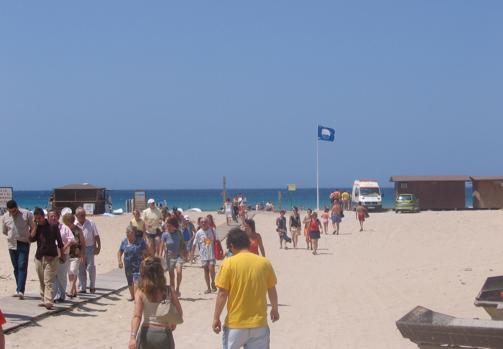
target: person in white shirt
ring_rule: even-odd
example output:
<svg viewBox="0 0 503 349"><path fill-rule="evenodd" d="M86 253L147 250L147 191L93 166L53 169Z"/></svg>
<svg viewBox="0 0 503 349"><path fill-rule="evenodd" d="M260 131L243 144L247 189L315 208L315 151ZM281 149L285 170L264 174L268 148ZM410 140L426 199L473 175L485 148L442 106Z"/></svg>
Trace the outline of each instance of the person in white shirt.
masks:
<svg viewBox="0 0 503 349"><path fill-rule="evenodd" d="M162 234L161 229L162 217L162 213L160 209L156 205L155 200L151 198L147 201L149 207L142 212L142 218L145 223L146 227L146 233L148 248L154 251L157 251L160 244L160 238Z"/></svg>
<svg viewBox="0 0 503 349"><path fill-rule="evenodd" d="M69 256L70 247L75 243L75 239L72 231L64 224L59 223L59 228L62 241L64 245L63 250L65 254L65 262L58 265L58 269L55 281L55 295L54 302L56 303L65 301L67 282L68 278ZM58 215L59 220L59 214L57 211Z"/></svg>
<svg viewBox="0 0 503 349"><path fill-rule="evenodd" d="M83 251L86 255L85 259L86 263L82 263L79 267L79 293L86 293L87 285L87 274L88 272L90 281L89 286L91 293L95 293L96 272L95 261L95 255L99 255L101 248L101 243L98 231L95 224L90 220L86 219L86 212L82 207L78 207L75 214L76 218L75 225L81 229L85 238L85 251Z"/></svg>
<svg viewBox="0 0 503 349"><path fill-rule="evenodd" d="M196 247L199 249L200 258L204 273L204 276L207 288L204 292L206 294L217 291L215 284L215 267L216 261L214 251L215 232L213 228L210 227L208 219L205 217L201 219L201 227L195 235L194 242L191 252L191 260L193 260Z"/></svg>

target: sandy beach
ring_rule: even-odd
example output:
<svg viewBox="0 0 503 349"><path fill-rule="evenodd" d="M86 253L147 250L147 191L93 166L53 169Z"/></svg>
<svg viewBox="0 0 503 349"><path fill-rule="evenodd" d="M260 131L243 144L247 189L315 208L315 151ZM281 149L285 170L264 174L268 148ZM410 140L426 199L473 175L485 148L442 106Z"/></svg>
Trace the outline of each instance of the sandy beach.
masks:
<svg viewBox="0 0 503 349"><path fill-rule="evenodd" d="M267 256L272 262L277 275L281 320L271 325L271 347L279 348L416 348L414 344L402 338L394 322L418 304L437 311L460 317L475 318L489 318L484 311L473 306L473 301L486 277L503 274L503 263L501 247L503 240L500 230L503 223L503 210L483 211L422 212L418 214L372 213L366 224L366 231L359 233L357 221L351 212L347 212L342 224L340 236L323 235L320 241L320 255L314 256L305 249L305 241L300 242L300 249L280 250L274 226L276 213L260 213L255 216L258 232L262 234ZM7 348L126 348L129 338L132 303L127 302L127 291L67 312L40 320L33 326L22 328L6 336ZM185 321L174 333L177 348L219 348L221 337L210 331L215 295L202 295L204 287L203 275L198 265L187 264L181 289ZM100 231L103 249L96 259L98 274L116 268L116 251L130 216L114 217L93 217ZM7 253L3 252L0 262L0 297L10 295L14 289L11 266ZM30 263L27 293L37 293L38 281ZM7 251L6 240L1 238L0 249ZM224 221L224 216L216 215L218 224Z"/></svg>

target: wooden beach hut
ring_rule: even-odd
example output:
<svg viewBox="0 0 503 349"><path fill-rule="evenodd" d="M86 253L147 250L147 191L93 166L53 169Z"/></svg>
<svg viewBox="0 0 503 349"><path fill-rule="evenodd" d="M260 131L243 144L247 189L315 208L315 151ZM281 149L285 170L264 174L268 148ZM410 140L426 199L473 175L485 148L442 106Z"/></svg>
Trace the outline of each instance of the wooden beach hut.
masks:
<svg viewBox="0 0 503 349"><path fill-rule="evenodd" d="M471 179L467 176L392 176L389 181L394 182L395 197L400 194L414 194L419 200L420 209L464 209L466 200L465 193L465 183Z"/></svg>
<svg viewBox="0 0 503 349"><path fill-rule="evenodd" d="M95 186L88 183L81 184L72 184L59 187L54 189L53 194L53 199L52 203L53 207L60 210L66 207L71 208L74 212L77 207L81 206L85 208L91 208L94 204L93 214L101 214L105 213L106 195L106 188Z"/></svg>
<svg viewBox="0 0 503 349"><path fill-rule="evenodd" d="M498 209L503 208L503 176L471 176L472 185L473 191L473 208L480 209Z"/></svg>

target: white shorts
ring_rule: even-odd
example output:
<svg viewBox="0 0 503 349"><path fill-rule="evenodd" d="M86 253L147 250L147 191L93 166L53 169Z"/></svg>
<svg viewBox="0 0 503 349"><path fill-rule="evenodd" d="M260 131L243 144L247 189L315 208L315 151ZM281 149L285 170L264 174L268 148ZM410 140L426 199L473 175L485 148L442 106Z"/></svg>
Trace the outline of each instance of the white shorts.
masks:
<svg viewBox="0 0 503 349"><path fill-rule="evenodd" d="M238 329L231 329L224 326L222 339L223 341L223 349L238 349L244 347L247 349L269 349L270 345L270 332L269 327L250 328Z"/></svg>
<svg viewBox="0 0 503 349"><path fill-rule="evenodd" d="M68 272L69 275L74 275L74 276L78 275L79 272L80 258L70 258L70 260Z"/></svg>

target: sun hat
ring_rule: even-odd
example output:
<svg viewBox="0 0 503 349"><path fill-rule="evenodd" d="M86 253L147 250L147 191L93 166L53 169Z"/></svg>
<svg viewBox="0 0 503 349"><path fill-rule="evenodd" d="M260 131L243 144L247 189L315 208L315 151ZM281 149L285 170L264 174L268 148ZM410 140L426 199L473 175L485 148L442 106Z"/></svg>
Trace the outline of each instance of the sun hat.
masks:
<svg viewBox="0 0 503 349"><path fill-rule="evenodd" d="M155 203L155 200L152 198L147 201L148 204Z"/></svg>

